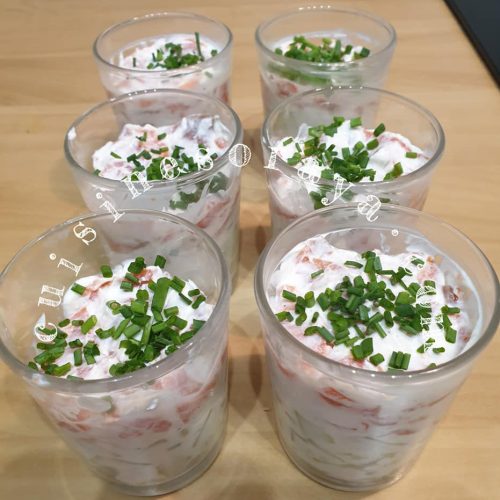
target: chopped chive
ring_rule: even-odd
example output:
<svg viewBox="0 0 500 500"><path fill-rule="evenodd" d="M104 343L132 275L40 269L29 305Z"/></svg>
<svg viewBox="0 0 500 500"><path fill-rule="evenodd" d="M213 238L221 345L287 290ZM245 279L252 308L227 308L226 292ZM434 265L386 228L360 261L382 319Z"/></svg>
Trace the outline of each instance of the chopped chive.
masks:
<svg viewBox="0 0 500 500"><path fill-rule="evenodd" d="M191 328L196 332L206 323L204 322L206 321L202 320L193 319L192 326Z"/></svg>
<svg viewBox="0 0 500 500"><path fill-rule="evenodd" d="M199 295L192 304L192 308L194 309L198 309L198 308L202 302L206 300L206 299L203 295Z"/></svg>
<svg viewBox="0 0 500 500"><path fill-rule="evenodd" d="M163 140L166 136L168 134L164 133L162 133L157 136L157 140L159 141ZM156 263L155 265L157 265Z"/></svg>
<svg viewBox="0 0 500 500"><path fill-rule="evenodd" d="M456 341L457 331L450 327L449 326L446 330L445 335L445 340L450 343L455 343Z"/></svg>
<svg viewBox="0 0 500 500"><path fill-rule="evenodd" d="M311 279L314 279L324 273L324 269L321 269L312 273L311 274Z"/></svg>
<svg viewBox="0 0 500 500"><path fill-rule="evenodd" d="M288 311L283 311L276 314L277 319L281 322L286 321L292 322L293 318L292 314Z"/></svg>
<svg viewBox="0 0 500 500"><path fill-rule="evenodd" d="M386 130L385 127L384 123L380 123L374 130L374 136L377 137L379 136Z"/></svg>
<svg viewBox="0 0 500 500"><path fill-rule="evenodd" d="M162 269L164 269L164 267L166 263L166 258L160 255L157 255L154 262L154 265Z"/></svg>
<svg viewBox="0 0 500 500"><path fill-rule="evenodd" d="M122 281L120 285L120 288L125 291L129 291L129 292L133 290L133 284L129 281Z"/></svg>
<svg viewBox="0 0 500 500"><path fill-rule="evenodd" d="M320 293L317 298L317 302L320 307L323 311L326 311L330 305L330 300L326 294L324 293Z"/></svg>
<svg viewBox="0 0 500 500"><path fill-rule="evenodd" d="M73 352L75 366L80 366L82 363L82 349L80 348Z"/></svg>
<svg viewBox="0 0 500 500"><path fill-rule="evenodd" d="M314 292L312 291L307 291L304 297L305 301L305 306L308 308L310 308L314 306L315 302Z"/></svg>
<svg viewBox="0 0 500 500"><path fill-rule="evenodd" d="M335 339L334 337L326 328L322 327L318 327L317 329L317 333L328 343L332 343Z"/></svg>
<svg viewBox="0 0 500 500"><path fill-rule="evenodd" d="M178 306L172 306L174 307L165 308L163 312L165 317L172 315L176 315L179 313L179 309Z"/></svg>
<svg viewBox="0 0 500 500"><path fill-rule="evenodd" d="M108 265L105 265L101 266L101 273L103 277L107 278L111 278L113 275L113 273L110 266Z"/></svg>
<svg viewBox="0 0 500 500"><path fill-rule="evenodd" d="M192 297L200 294L201 293L199 289L193 289L188 292L188 296Z"/></svg>
<svg viewBox="0 0 500 500"><path fill-rule="evenodd" d="M129 272L128 271L125 275L125 278L132 282L136 284L139 283L139 279L133 274Z"/></svg>
<svg viewBox="0 0 500 500"><path fill-rule="evenodd" d="M363 267L363 264L353 261L352 261L349 260L344 262L344 265L348 267L358 268L359 269Z"/></svg>
<svg viewBox="0 0 500 500"><path fill-rule="evenodd" d="M411 354L407 353L406 352L403 356L403 358L401 364L401 369L406 370L408 369L411 356Z"/></svg>
<svg viewBox="0 0 500 500"><path fill-rule="evenodd" d="M378 147L379 146L379 142L377 139L373 139L367 143L366 147L368 150L372 150Z"/></svg>
<svg viewBox="0 0 500 500"><path fill-rule="evenodd" d="M126 318L120 322L113 335L113 339L118 339L121 335L130 322L130 318Z"/></svg>
<svg viewBox="0 0 500 500"><path fill-rule="evenodd" d="M356 345L352 347L351 352L355 360L360 360L364 359L365 356L364 355L363 349L361 345Z"/></svg>
<svg viewBox="0 0 500 500"><path fill-rule="evenodd" d="M77 283L75 283L71 288L71 290L80 295L83 295L86 289L87 288Z"/></svg>
<svg viewBox="0 0 500 500"><path fill-rule="evenodd" d="M151 321L149 321L146 325L143 331L143 333L140 342L143 345L147 345L149 341L151 329Z"/></svg>
<svg viewBox="0 0 500 500"><path fill-rule="evenodd" d="M305 329L304 334L306 336L310 336L315 334L318 333L319 328L316 326L310 326Z"/></svg>
<svg viewBox="0 0 500 500"><path fill-rule="evenodd" d="M96 362L94 357L92 353L90 352L85 352L84 350L84 356L85 360L88 365L95 364Z"/></svg>
<svg viewBox="0 0 500 500"><path fill-rule="evenodd" d="M134 324L130 324L132 325L127 326L123 332L123 333L127 338L131 338L133 337L142 330L141 326Z"/></svg>
<svg viewBox="0 0 500 500"><path fill-rule="evenodd" d="M290 301L294 302L297 300L297 296L293 293L287 290L283 290L282 293L282 297Z"/></svg>
<svg viewBox="0 0 500 500"><path fill-rule="evenodd" d="M122 159L122 157L116 153L114 152L110 152L110 155L116 159Z"/></svg>
<svg viewBox="0 0 500 500"><path fill-rule="evenodd" d="M350 127L353 128L357 127L362 125L362 122L361 117L357 117L350 120Z"/></svg>
<svg viewBox="0 0 500 500"><path fill-rule="evenodd" d="M402 166L400 162L398 162L393 165L393 169L384 176L384 180L391 180L395 179L399 177L403 174L403 170Z"/></svg>
<svg viewBox="0 0 500 500"><path fill-rule="evenodd" d="M438 348L434 348L432 349L434 353L438 354L441 353L445 352L445 348L444 347L440 347Z"/></svg>
<svg viewBox="0 0 500 500"><path fill-rule="evenodd" d="M63 328L69 325L70 324L70 320L67 318L58 323L58 326L61 328Z"/></svg>
<svg viewBox="0 0 500 500"><path fill-rule="evenodd" d="M443 306L440 311L444 314L450 314L452 315L460 313L460 308L456 307Z"/></svg>
<svg viewBox="0 0 500 500"><path fill-rule="evenodd" d="M181 293L179 293L179 296L182 301L189 305L191 305L192 302L188 297Z"/></svg>
<svg viewBox="0 0 500 500"><path fill-rule="evenodd" d="M130 306L133 313L141 315L145 315L147 311L148 307L146 303L136 300L137 301L132 301Z"/></svg>
<svg viewBox="0 0 500 500"><path fill-rule="evenodd" d="M359 56L363 58L367 57L370 53L370 50L367 48L365 47L364 46L358 54Z"/></svg>
<svg viewBox="0 0 500 500"><path fill-rule="evenodd" d="M406 152L405 156L408 158L414 159L418 156L416 152Z"/></svg>
<svg viewBox="0 0 500 500"><path fill-rule="evenodd" d="M160 312L163 310L171 281L167 278L163 277L158 279L152 300L151 307L155 311Z"/></svg>
<svg viewBox="0 0 500 500"><path fill-rule="evenodd" d="M91 315L81 326L81 331L83 334L87 334L97 323L97 318L95 315Z"/></svg>
<svg viewBox="0 0 500 500"><path fill-rule="evenodd" d="M304 313L302 313L296 318L295 323L297 326L301 326L306 320L307 319L307 315Z"/></svg>
<svg viewBox="0 0 500 500"><path fill-rule="evenodd" d="M379 353L377 353L369 357L370 362L375 366L377 366L381 364L385 359L383 355Z"/></svg>
<svg viewBox="0 0 500 500"><path fill-rule="evenodd" d="M373 339L370 337L363 339L362 341L360 345L361 345L363 351L364 357L366 357L373 353Z"/></svg>
<svg viewBox="0 0 500 500"><path fill-rule="evenodd" d="M198 32L195 32L195 39L197 51L200 59L202 61L204 60L203 53L202 55L200 44L200 36Z"/></svg>

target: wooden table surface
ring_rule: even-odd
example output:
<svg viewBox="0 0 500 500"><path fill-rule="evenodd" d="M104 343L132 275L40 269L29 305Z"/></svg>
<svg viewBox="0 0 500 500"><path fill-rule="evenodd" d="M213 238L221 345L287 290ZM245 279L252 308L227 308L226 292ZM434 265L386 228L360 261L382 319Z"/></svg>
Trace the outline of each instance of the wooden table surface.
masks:
<svg viewBox="0 0 500 500"><path fill-rule="evenodd" d="M64 161L62 146L65 131L74 118L104 97L91 54L91 44L98 33L115 22L137 15L174 8L205 14L223 21L232 29L235 41L231 100L245 127L245 140L254 153L252 163L243 169L241 213L242 250L237 288L232 297L230 349L231 359L229 424L223 450L211 469L193 485L164 498L205 500L220 499L254 500L337 499L492 499L500 497L500 336L484 354L414 468L403 480L388 489L374 493L349 494L324 488L305 477L287 459L273 430L269 383L264 364L262 340L253 292L253 273L257 258L268 239L270 222L258 134L263 119L253 33L259 21L299 2L268 0L183 0L159 1L115 0L0 0L0 226L1 230L0 265L5 265L17 249L47 228L86 210ZM369 0L338 3L373 11L391 22L397 30L398 40L387 88L419 101L439 118L446 132L446 151L434 177L426 210L459 228L481 247L496 268L500 269L499 199L500 177L500 98L495 84L442 0ZM93 476L43 420L18 379L4 365L0 365L0 499L116 500L124 497Z"/></svg>

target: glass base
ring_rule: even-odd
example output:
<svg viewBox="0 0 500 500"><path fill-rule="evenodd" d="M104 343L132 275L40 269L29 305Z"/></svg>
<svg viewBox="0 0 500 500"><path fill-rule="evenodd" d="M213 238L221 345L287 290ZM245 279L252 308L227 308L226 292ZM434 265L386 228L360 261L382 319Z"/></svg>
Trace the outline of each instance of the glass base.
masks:
<svg viewBox="0 0 500 500"><path fill-rule="evenodd" d="M198 464L181 475L173 479L163 483L149 486L136 486L113 482L106 478L100 477L115 490L128 495L145 496L154 496L168 494L183 488L196 480L208 470L217 457L222 447L224 439L224 433L217 444L207 456Z"/></svg>
<svg viewBox="0 0 500 500"><path fill-rule="evenodd" d="M405 471L400 471L394 475L383 476L376 482L358 482L345 481L329 476L325 476L318 472L311 469L310 464L304 464L299 460L297 460L287 451L280 434L279 439L283 449L291 462L305 475L316 482L322 485L335 490L352 492L357 491L374 491L383 489L390 486L400 480L404 475Z"/></svg>

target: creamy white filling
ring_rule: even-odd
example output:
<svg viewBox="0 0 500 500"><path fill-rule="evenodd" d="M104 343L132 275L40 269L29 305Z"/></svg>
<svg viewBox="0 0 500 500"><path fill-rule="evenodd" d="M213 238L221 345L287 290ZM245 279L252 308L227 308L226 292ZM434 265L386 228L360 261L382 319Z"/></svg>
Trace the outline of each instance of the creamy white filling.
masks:
<svg viewBox="0 0 500 500"><path fill-rule="evenodd" d="M403 170L402 176L417 170L427 162L428 158L421 149L411 143L409 139L399 134L385 130L377 139L379 144L375 149L369 151L369 162L366 168L376 170L374 181L382 181L386 175L393 169L396 163L400 163ZM374 139L373 129L367 129L361 126L351 127L350 120L346 119L342 125L337 128L337 132L332 136L322 134L319 142L328 148L333 145L334 151L338 153L338 157L342 158L342 148L348 148L352 151L355 145L359 142L366 144ZM301 151L304 151L304 143L309 139L308 130L312 126L304 123L299 128L296 137L286 137L274 145L278 156L285 161L292 157L297 152L296 145L300 146ZM312 176L321 177L321 172L328 167L318 165L306 158L296 166ZM412 152L417 154L417 158L406 158L406 152ZM370 178L366 177L359 182L370 182ZM283 144L291 139L291 143Z"/></svg>
<svg viewBox="0 0 500 500"><path fill-rule="evenodd" d="M199 144L203 144L209 155L216 153L219 157L227 150L230 140L230 133L218 116L210 116L190 115L171 125L157 127L148 124L140 125L128 123L124 125L117 140L108 142L93 153L92 160L94 169L99 170L99 176L111 179L120 180L129 175L135 167L134 163L126 161L128 157L133 154L137 155L143 151L159 150L163 148L168 148L160 155L166 157L172 155L175 146L183 147L182 152L195 159L199 153ZM151 162L140 157L139 162L145 166Z"/></svg>
<svg viewBox="0 0 500 500"><path fill-rule="evenodd" d="M134 300L139 289L147 290L149 294L149 302L147 314L151 315L151 300L153 296L153 292L147 288L150 280L156 281L161 277L171 278L170 273L155 266L148 266L142 273L140 278L144 283L134 287L132 291L126 291L120 288L128 267L132 261L128 260L113 268L113 278L105 278L100 275L95 275L79 278L77 282L86 288L83 296L69 289L64 295L62 304L64 316L72 320L86 320L94 314L97 318L97 325L86 334L82 334L80 327L70 325L61 329L68 334L67 342L79 339L84 345L91 340L99 347L100 355L95 356L95 364L87 364L84 358L82 365L74 366L74 349L67 346L64 354L55 361L60 366L70 362L73 368L64 376L71 375L86 379L100 379L110 377L109 368L116 363L127 361L129 358L124 349L119 347L121 340L126 339L122 334L118 340L111 337L104 339L99 338L95 333L98 328L106 330L112 327L117 327L124 318L121 314L114 315L107 305L108 301L116 301L123 305L129 305ZM187 321L187 326L181 331L187 331L191 329L194 320L201 320L205 321L210 317L214 306L203 301L196 310L183 301L174 289L169 289L166 299L164 308L177 306L179 310L177 316ZM189 291L198 288L193 281L187 280L182 293L187 296ZM166 357L166 353L163 349L160 355L151 362L155 363ZM133 337L140 341L143 330Z"/></svg>
<svg viewBox="0 0 500 500"><path fill-rule="evenodd" d="M390 328L383 320L381 324L388 335L383 338L376 332L371 333L370 337L373 341L373 354L380 353L384 358L384 362L375 367L367 358L361 361L354 360L351 348L343 344L331 346L318 334L308 336L304 335L305 329L314 325L327 328L329 332L333 333L331 322L327 318L328 311L323 311L316 301L314 307L306 309L307 319L300 327L295 322L283 321L283 326L302 343L322 355L345 364L373 370L386 371L393 351L399 351L411 354L408 370L426 369L431 363L441 364L458 356L464 349L472 333L469 318L463 310L462 293L460 289L447 282L443 273L439 268L432 257L421 252L403 253L396 255L386 255L378 251L374 251L380 258L383 269L397 270L401 266L412 272L412 276L406 277L405 283L417 282L423 287L426 280L435 281L436 295L425 294L418 301L423 304L430 303L433 320L429 326L429 330L416 335L409 335L402 330L396 322ZM295 303L282 297L283 290L287 290L303 297L307 291L314 291L315 298L329 286L332 290L347 275L351 280L361 274L365 282L369 282L369 276L361 270L348 267L344 263L349 260L363 263L365 262L357 252L337 248L328 242L326 234L309 239L295 246L282 260L272 276L270 284L269 303L274 312L291 311L294 321L297 316L294 312ZM453 328L457 331L456 342L452 343L445 340L445 331L438 326L438 316L443 305L460 308L462 312L448 316ZM388 276L378 275L378 280L386 282L388 288L392 289L395 295L405 290L400 284L392 285ZM385 313L383 308L368 301L364 303L370 310L370 317L377 312ZM416 352L430 337L436 341L428 346L423 353ZM426 263L420 268L412 262L415 256ZM321 269L325 271L317 277L311 279L311 274ZM317 321L312 324L312 317L315 312L319 313ZM445 352L437 353L432 349L445 347ZM350 327L350 337L356 336L356 331Z"/></svg>
<svg viewBox="0 0 500 500"><path fill-rule="evenodd" d="M194 34L173 34L156 38L143 40L135 44L131 47L124 48L118 54L116 64L121 67L139 70L143 70L148 69L148 65L153 61L153 54L157 53L158 49L168 52L168 48L164 45L170 43L182 46L182 54L194 54L198 55L195 36ZM201 34L200 37L200 50L205 60L210 59L212 50L216 50L220 53L220 48L213 41ZM150 71L165 71L165 68L155 68Z"/></svg>

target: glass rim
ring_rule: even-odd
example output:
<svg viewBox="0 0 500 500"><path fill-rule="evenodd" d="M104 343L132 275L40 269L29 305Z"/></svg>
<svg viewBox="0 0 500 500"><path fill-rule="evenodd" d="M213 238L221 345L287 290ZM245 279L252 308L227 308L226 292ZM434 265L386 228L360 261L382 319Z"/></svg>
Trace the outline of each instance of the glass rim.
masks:
<svg viewBox="0 0 500 500"><path fill-rule="evenodd" d="M203 338L213 329L213 325L220 315L221 310L224 304L228 303L230 297L229 272L221 251L218 246L210 236L193 224L177 216L159 211L142 209L122 209L125 214L154 216L155 219L162 218L186 227L205 242L216 257L221 274L221 287L217 301L210 316L192 341L181 345L176 351L163 359L133 372L118 376L112 376L107 378L86 380L74 380L36 372L20 361L10 350L0 338L0 357L16 374L20 375L25 379L37 379L39 385L52 388L58 391L67 393L80 391L84 395L124 389L150 381L167 374L179 367L186 361L189 351L198 343L196 339ZM112 214L91 212L67 220L53 226L21 247L8 262L0 274L0 285L19 257L43 240L76 223L96 219L113 218Z"/></svg>
<svg viewBox="0 0 500 500"><path fill-rule="evenodd" d="M174 185L181 186L204 180L225 167L229 160L229 152L235 145L239 144L238 140L242 138L242 124L236 112L228 105L218 98L201 93L174 89L146 89L120 95L101 102L88 109L72 122L65 135L64 142L64 151L66 160L70 167L78 172L82 172L93 182L112 188L121 185L126 189L121 180L102 177L94 174L81 165L74 157L71 151L70 144L71 140L69 136L75 129L96 112L116 105L146 95L154 96L159 95L172 94L190 98L197 98L214 103L228 111L235 125L235 132L231 143L223 154L213 161L213 167L207 170L202 169L184 176L179 176L172 179L150 180L151 189L158 189ZM140 185L140 181L131 181L132 185Z"/></svg>
<svg viewBox="0 0 500 500"><path fill-rule="evenodd" d="M256 29L255 34L255 42L258 48L259 48L270 57L287 65L305 69L316 69L327 70L329 69L336 70L340 67L347 67L362 64L366 60L372 61L376 57L385 54L394 48L397 38L396 32L393 26L386 20L374 14L363 10L344 8L339 8L329 5L310 5L288 10L277 15L260 23ZM262 33L267 27L273 23L295 14L298 15L305 12L316 12L324 11L351 15L367 19L373 22L386 30L389 35L389 42L383 47L375 52L371 53L365 58L346 62L328 63L322 63L303 61L290 58L283 55L278 55L265 44L262 39Z"/></svg>
<svg viewBox="0 0 500 500"><path fill-rule="evenodd" d="M190 12L180 11L165 11L147 14L143 16L132 17L112 25L107 28L97 36L92 46L92 51L95 58L98 62L116 70L133 73L139 75L143 74L166 75L174 77L180 75L189 75L210 67L213 61L229 51L233 42L233 36L231 31L227 25L210 17ZM154 19L168 18L170 16L176 16L195 19L202 21L208 21L220 27L227 34L227 42L223 48L214 56L204 61L186 67L169 70L153 70L130 68L124 67L110 62L103 57L99 50L99 45L107 36L120 29L139 22L148 21Z"/></svg>
<svg viewBox="0 0 500 500"><path fill-rule="evenodd" d="M305 355L324 365L335 368L341 372L367 380L411 380L416 382L450 372L458 366L474 359L486 346L491 340L496 332L500 319L500 286L497 274L488 259L479 247L463 233L452 225L427 213L406 207L389 204L385 204L380 208L381 212L395 211L410 215L422 217L428 221L440 224L445 230L455 234L465 243L469 245L486 267L494 284L495 292L494 309L488 324L484 324L483 333L475 343L454 358L434 368L402 372L377 371L363 368L356 368L326 357L309 348L292 335L277 319L269 304L263 276L266 259L278 241L288 232L318 216L331 212L357 212L357 203L350 203L346 205L326 207L312 212L294 221L268 243L259 258L254 277L254 292L261 319L272 326L273 332L277 332L278 336L286 342L292 344ZM372 227L376 228L377 224L371 222Z"/></svg>
<svg viewBox="0 0 500 500"><path fill-rule="evenodd" d="M445 145L445 133L440 123L432 112L415 101L402 95L383 89L365 86L344 86L340 85L313 89L287 98L282 101L266 116L261 129L261 145L267 152L271 152L270 125L272 119L287 106L311 95L329 93L333 96L335 92L366 91L381 95L410 107L422 115L432 127L437 138L437 145L432 155L422 166L411 172L390 180L359 182L354 183L349 189L355 192L371 186L380 187L396 188L400 184L417 179L420 175L435 168L444 151ZM266 170L278 170L283 174L292 179L299 178L300 182L304 182L298 174L298 168L291 166L277 155L276 156L275 168ZM335 186L335 180L321 179L317 182L312 184L330 186Z"/></svg>

